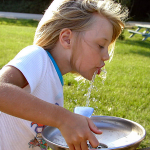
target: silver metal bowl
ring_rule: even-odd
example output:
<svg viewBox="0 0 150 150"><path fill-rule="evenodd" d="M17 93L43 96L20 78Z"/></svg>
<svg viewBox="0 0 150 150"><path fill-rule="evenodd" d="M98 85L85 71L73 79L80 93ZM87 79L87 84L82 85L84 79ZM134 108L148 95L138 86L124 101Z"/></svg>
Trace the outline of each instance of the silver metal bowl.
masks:
<svg viewBox="0 0 150 150"><path fill-rule="evenodd" d="M99 135L95 135L97 138L100 144L96 149L103 150L135 150L139 145L141 141L145 138L146 134L146 132L144 128L139 124L135 122L125 119L116 117L104 116L92 116L91 119L98 128L102 131L103 131L103 134ZM45 127L42 133L43 139L47 142L48 146L54 150L69 150L69 149L65 141L65 140L58 129L53 127L48 126L46 127ZM91 150L95 150L95 148L92 148L89 144L89 149Z"/></svg>

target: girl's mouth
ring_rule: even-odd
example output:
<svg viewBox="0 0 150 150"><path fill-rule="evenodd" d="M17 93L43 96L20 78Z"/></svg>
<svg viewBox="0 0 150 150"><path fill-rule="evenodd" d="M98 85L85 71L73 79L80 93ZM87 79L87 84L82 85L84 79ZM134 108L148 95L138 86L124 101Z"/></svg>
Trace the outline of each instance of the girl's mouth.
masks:
<svg viewBox="0 0 150 150"><path fill-rule="evenodd" d="M98 68L97 71L98 76L101 72L101 68Z"/></svg>

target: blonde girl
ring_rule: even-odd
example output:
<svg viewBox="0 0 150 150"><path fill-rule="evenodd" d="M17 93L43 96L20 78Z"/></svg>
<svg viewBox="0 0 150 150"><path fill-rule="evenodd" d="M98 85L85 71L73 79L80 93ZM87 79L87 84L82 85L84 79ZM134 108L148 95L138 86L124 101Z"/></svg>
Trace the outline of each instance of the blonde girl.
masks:
<svg viewBox="0 0 150 150"><path fill-rule="evenodd" d="M109 60L110 55L109 52L111 45L113 45L124 27L123 20L127 15L127 9L122 9L121 5L111 0L54 0L39 23L35 35L34 44L25 48L18 53L14 59L13 59L0 70L0 111L3 111L0 115L1 134L0 139L1 142L0 147L1 150L34 150L47 149L47 146L41 137L41 133L45 125L57 127L60 130L68 145L70 150L88 150L87 141L89 141L92 147L96 147L100 144L93 133L98 134L102 134L89 118L73 113L63 108L63 75L69 72L74 71L80 74L86 79L91 80L95 70L100 75L101 69L105 65L105 61Z"/></svg>

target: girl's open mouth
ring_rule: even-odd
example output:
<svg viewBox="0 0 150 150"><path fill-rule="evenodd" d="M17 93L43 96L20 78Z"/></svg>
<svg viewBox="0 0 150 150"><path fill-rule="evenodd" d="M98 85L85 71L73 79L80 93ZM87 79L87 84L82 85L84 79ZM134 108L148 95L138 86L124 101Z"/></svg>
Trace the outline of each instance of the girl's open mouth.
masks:
<svg viewBox="0 0 150 150"><path fill-rule="evenodd" d="M98 68L97 71L98 76L101 72L101 68Z"/></svg>

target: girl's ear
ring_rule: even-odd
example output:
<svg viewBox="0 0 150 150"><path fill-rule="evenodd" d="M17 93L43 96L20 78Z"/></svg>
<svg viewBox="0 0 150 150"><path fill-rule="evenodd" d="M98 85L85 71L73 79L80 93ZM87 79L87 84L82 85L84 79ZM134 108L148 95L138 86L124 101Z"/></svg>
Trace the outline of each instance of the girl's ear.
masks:
<svg viewBox="0 0 150 150"><path fill-rule="evenodd" d="M66 49L67 49L71 48L71 44L72 32L70 29L67 28L63 28L65 29L62 29L59 36L59 40L62 46Z"/></svg>

